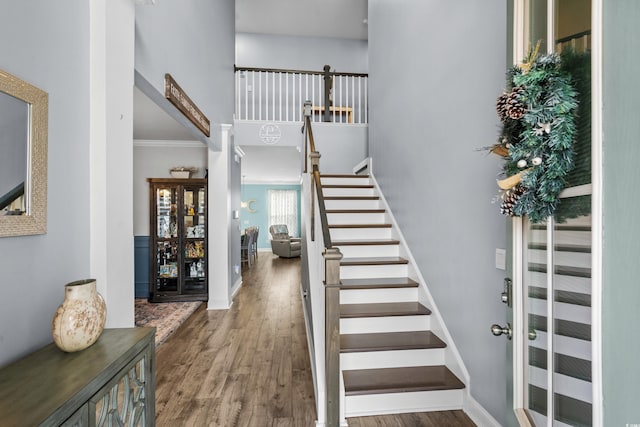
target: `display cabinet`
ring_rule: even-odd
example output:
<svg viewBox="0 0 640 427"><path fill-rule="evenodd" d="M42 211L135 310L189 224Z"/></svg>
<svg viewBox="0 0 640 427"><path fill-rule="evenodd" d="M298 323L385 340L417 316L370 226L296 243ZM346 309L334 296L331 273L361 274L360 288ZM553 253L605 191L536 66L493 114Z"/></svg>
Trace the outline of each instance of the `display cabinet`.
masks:
<svg viewBox="0 0 640 427"><path fill-rule="evenodd" d="M207 179L171 179L149 178L150 192L150 301L154 302L208 300L207 256Z"/></svg>

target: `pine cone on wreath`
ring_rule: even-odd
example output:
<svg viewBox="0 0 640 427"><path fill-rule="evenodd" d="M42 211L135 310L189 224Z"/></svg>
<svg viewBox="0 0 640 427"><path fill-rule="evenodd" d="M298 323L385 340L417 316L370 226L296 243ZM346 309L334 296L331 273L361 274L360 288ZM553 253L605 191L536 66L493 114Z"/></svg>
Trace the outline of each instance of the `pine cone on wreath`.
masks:
<svg viewBox="0 0 640 427"><path fill-rule="evenodd" d="M525 187L519 185L505 192L505 196L500 208L501 214L508 216L515 216L513 209L515 205L525 191Z"/></svg>
<svg viewBox="0 0 640 427"><path fill-rule="evenodd" d="M505 93L504 93L498 97L496 103L496 109L498 116L503 123L508 117L507 110L507 102L509 94Z"/></svg>
<svg viewBox="0 0 640 427"><path fill-rule="evenodd" d="M506 102L506 112L508 117L514 120L518 120L523 117L526 111L526 106L519 98L520 94L524 91L524 86L517 86L508 94Z"/></svg>

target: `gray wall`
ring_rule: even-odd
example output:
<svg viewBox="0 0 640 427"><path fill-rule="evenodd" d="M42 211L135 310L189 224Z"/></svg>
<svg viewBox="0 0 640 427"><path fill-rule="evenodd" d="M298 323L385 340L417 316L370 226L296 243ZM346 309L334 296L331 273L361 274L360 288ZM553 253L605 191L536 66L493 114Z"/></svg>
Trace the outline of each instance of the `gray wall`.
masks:
<svg viewBox="0 0 640 427"><path fill-rule="evenodd" d="M499 159L478 150L496 141L499 125L495 110L495 99L503 89L506 66L506 5L504 1L448 0L369 0L370 138L369 150L373 160L373 170L394 213L468 369L471 377L471 393L499 422L505 423L505 359L507 340L490 335L489 325L505 321L505 306L498 301L505 272L495 269L495 248L505 248L505 220L492 200L497 193L495 179L500 169Z"/></svg>
<svg viewBox="0 0 640 427"><path fill-rule="evenodd" d="M136 28L135 69L160 92L164 94L164 75L169 72L182 88L209 119L212 124L232 123L234 100L234 79L233 75L234 55L235 11L234 2L223 0L162 0L151 6L136 6Z"/></svg>
<svg viewBox="0 0 640 427"><path fill-rule="evenodd" d="M200 169L192 178L204 178L207 159L207 148L202 144L197 142L173 141L134 141L134 169L133 173L134 179L133 187L134 205L134 236L149 236L149 185L146 178L171 178L170 169L177 166L196 167Z"/></svg>
<svg viewBox="0 0 640 427"><path fill-rule="evenodd" d="M322 173L350 173L354 165L365 159L368 155L368 125L343 125L317 122L312 124L313 131L316 148L321 154L320 169ZM266 145L260 138L260 130L263 125L263 122L254 122L236 121L235 128L236 143L242 146ZM281 138L274 146L288 146L299 147L303 150L304 138L300 131L301 122L277 122L281 132ZM276 157L272 159L265 159L265 161L272 161L275 165L279 159Z"/></svg>
<svg viewBox="0 0 640 427"><path fill-rule="evenodd" d="M324 65L331 65L332 69L341 72L368 73L368 62L367 41L334 38L300 37L244 33L237 33L236 38L236 66L243 67L293 69L313 71L322 71Z"/></svg>
<svg viewBox="0 0 640 427"><path fill-rule="evenodd" d="M639 284L640 270L640 229L637 218L640 207L640 194L637 189L640 178L640 170L637 165L640 158L640 122L638 116L640 109L639 86L636 79L640 72L640 60L636 52L640 42L640 33L637 26L640 21L640 3L635 0L604 0L603 92L604 176L604 204L603 211L604 231L603 254L603 362L604 426L622 426L640 422L640 406L638 402L640 378L639 358L640 350L640 288Z"/></svg>
<svg viewBox="0 0 640 427"><path fill-rule="evenodd" d="M15 1L0 0L0 68L15 75L47 92L49 96L48 145L48 183L47 234L43 235L0 239L0 366L51 341L51 321L55 311L64 298L64 284L87 277L89 273L89 8L89 2L77 0L65 2L64 8L55 2L36 0Z"/></svg>

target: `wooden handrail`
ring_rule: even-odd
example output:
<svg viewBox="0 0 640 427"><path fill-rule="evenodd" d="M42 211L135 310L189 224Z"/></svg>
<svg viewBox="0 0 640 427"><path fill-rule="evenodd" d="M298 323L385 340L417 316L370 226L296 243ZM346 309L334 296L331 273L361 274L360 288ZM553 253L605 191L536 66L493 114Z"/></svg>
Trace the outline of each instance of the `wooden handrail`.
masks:
<svg viewBox="0 0 640 427"><path fill-rule="evenodd" d="M311 186L311 240L315 241L315 209L314 200L317 200L324 243L325 278L324 282L325 306L324 320L325 332L325 394L326 400L325 425L329 427L340 427L340 314L340 262L343 256L338 248L332 246L327 217L324 197L322 192L321 177L319 165L320 154L316 149L311 123L311 104L308 100L305 104L304 118L305 150L308 142L308 154L309 160L305 162L305 173L307 169L307 162L310 162ZM315 196L313 187L315 187Z"/></svg>
<svg viewBox="0 0 640 427"><path fill-rule="evenodd" d="M570 35L562 38L556 39L555 44L564 43L570 41L574 39L578 39L588 35L591 35L591 30L588 30Z"/></svg>
<svg viewBox="0 0 640 427"><path fill-rule="evenodd" d="M0 210L8 206L20 197L24 195L24 181L10 190L4 195L0 197Z"/></svg>
<svg viewBox="0 0 640 427"><path fill-rule="evenodd" d="M235 66L235 71L271 72L277 73L300 74L319 75L323 75L324 71L299 70L293 69L262 68L256 67L241 67ZM335 76L360 77L368 77L368 73L358 73L340 72L332 71L331 74Z"/></svg>
<svg viewBox="0 0 640 427"><path fill-rule="evenodd" d="M332 244L328 224L324 197L322 191L321 180L318 162L320 155L316 149L311 124L311 120L309 115L305 115L305 127L307 134L307 138L309 142L309 156L311 159L311 172L312 176L320 213L320 218L322 229L325 248L331 248ZM315 239L314 233L315 211L312 211L312 240Z"/></svg>

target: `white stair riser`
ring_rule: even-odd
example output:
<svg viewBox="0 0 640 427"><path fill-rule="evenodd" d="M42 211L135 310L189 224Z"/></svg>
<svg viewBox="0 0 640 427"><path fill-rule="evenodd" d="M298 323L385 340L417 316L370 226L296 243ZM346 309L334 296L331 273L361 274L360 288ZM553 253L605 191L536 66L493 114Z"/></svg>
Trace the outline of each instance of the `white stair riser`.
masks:
<svg viewBox="0 0 640 427"><path fill-rule="evenodd" d="M325 200L325 206L327 210L340 209L380 209L380 200L368 200L370 199L362 200L355 200L348 199L344 200Z"/></svg>
<svg viewBox="0 0 640 427"><path fill-rule="evenodd" d="M398 264L394 265L376 265L354 266L340 266L340 277L344 279L367 278L375 277L378 278L404 277L408 277L408 264Z"/></svg>
<svg viewBox="0 0 640 427"><path fill-rule="evenodd" d="M374 188L369 188L365 187L361 188L331 188L323 187L323 194L325 197L330 196L371 196L376 195Z"/></svg>
<svg viewBox="0 0 640 427"><path fill-rule="evenodd" d="M386 215L383 213L328 213L327 215L328 225L343 224L379 224L386 223Z"/></svg>
<svg viewBox="0 0 640 427"><path fill-rule="evenodd" d="M404 332L430 329L430 315L416 315L414 316L399 316L377 317L345 318L340 319L340 334L346 334L372 333L393 332Z"/></svg>
<svg viewBox="0 0 640 427"><path fill-rule="evenodd" d="M375 369L402 367L445 365L445 349L441 348L435 349L421 349L365 352L349 353L341 353L340 358L340 366L342 370Z"/></svg>
<svg viewBox="0 0 640 427"><path fill-rule="evenodd" d="M399 257L399 245L337 245L333 245L338 247L345 258L354 257Z"/></svg>
<svg viewBox="0 0 640 427"><path fill-rule="evenodd" d="M328 177L321 177L321 183L324 185L371 185L372 183L370 178L366 177L361 177L355 178L351 177L347 178L336 177L332 178Z"/></svg>
<svg viewBox="0 0 640 427"><path fill-rule="evenodd" d="M340 304L382 303L391 302L406 302L417 301L418 297L418 292L417 288L386 288L382 289L368 289L348 290L342 289L340 292Z"/></svg>
<svg viewBox="0 0 640 427"><path fill-rule="evenodd" d="M375 239L390 239L392 236L392 228L330 228L330 235L332 240L352 240Z"/></svg>
<svg viewBox="0 0 640 427"><path fill-rule="evenodd" d="M345 396L345 417L389 414L394 413L404 413L421 412L462 409L464 397L464 389L456 390L429 391L402 393L395 393L349 396Z"/></svg>

